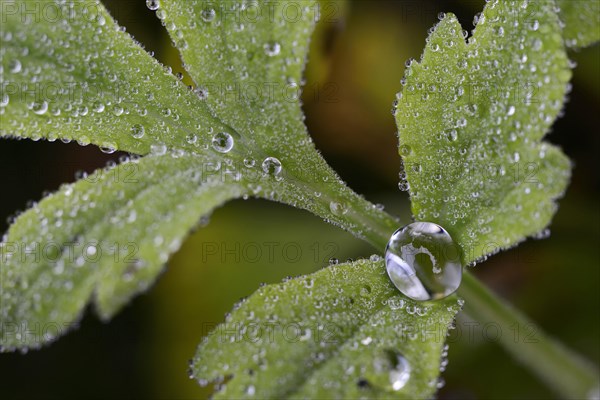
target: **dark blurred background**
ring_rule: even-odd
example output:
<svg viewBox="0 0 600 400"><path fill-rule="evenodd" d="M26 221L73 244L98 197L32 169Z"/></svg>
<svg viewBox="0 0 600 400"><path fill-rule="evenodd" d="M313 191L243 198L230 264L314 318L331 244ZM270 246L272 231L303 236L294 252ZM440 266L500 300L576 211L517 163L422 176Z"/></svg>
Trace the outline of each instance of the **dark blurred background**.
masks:
<svg viewBox="0 0 600 400"><path fill-rule="evenodd" d="M148 293L137 298L109 323L101 323L89 309L79 328L45 349L27 354L0 354L0 392L3 398L137 398L184 399L205 398L208 393L187 378L187 360L192 357L201 337L230 310L234 302L256 290L260 282L278 282L285 276L306 273L323 267L329 258L360 258L378 251L305 212L262 201L235 201L214 213L209 226L192 235L170 262L166 272ZM393 213L408 217L408 198L397 189L399 161L391 103L399 88L406 58L420 58L428 28L437 22L438 11L453 11L466 29L471 30L473 15L483 8L484 1L351 1L335 21L320 25L312 45L304 101L309 131L326 159L354 189ZM539 323L542 328L596 364L600 363L600 265L599 244L600 233L598 161L600 114L600 49L598 45L570 55L579 64L574 72L573 90L563 116L555 125L547 140L562 146L576 164L572 182L553 223L551 238L539 241L531 240L474 268L473 273ZM76 170L92 171L120 155L107 155L90 146L82 147L72 144L1 140L0 145L0 232L7 230L6 219L30 200L38 200L44 191L56 190L61 182L73 181ZM459 318L456 329L464 334L452 336L448 367L443 376L447 385L438 393L441 399L512 398L551 398L555 396L491 340L478 331L469 339L465 317ZM144 1L105 1L112 14L142 44L176 72L181 70L178 57L158 19L146 7ZM228 250L258 249L263 253L255 260L236 259ZM292 260L282 249L287 243L302 250L300 259ZM216 246L218 254L206 255L207 246ZM272 255L267 250L270 242L278 243Z"/></svg>

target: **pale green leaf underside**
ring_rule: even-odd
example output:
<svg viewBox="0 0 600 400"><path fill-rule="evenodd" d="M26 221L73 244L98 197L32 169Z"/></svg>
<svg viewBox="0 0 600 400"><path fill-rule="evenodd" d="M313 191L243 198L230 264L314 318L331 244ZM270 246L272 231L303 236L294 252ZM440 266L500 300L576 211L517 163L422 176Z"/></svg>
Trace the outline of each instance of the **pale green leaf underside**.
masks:
<svg viewBox="0 0 600 400"><path fill-rule="evenodd" d="M367 210L375 224L382 223L391 234L394 227L389 225L389 219L382 214L372 211L372 207L351 198L337 176L318 154L303 122L304 118L299 100L310 35L318 18L319 1L248 2L240 0L221 2L197 0L163 0L156 11L170 34L174 44L179 50L187 70L198 86L206 95L205 104L237 133L244 144L245 155L259 161L269 156L277 157L284 165L287 181L303 187L298 192L303 197L325 205L325 210L316 213L345 228L354 231L371 228L367 226L360 227L350 222L350 216L332 214L329 209L331 202L340 203L344 210ZM313 197L315 193L330 193L339 198L321 199ZM368 236L359 231L360 236Z"/></svg>
<svg viewBox="0 0 600 400"><path fill-rule="evenodd" d="M265 185L252 173L253 193L306 209L362 237L370 237L375 229L394 230L393 222L388 216L349 190L319 155L306 131L297 94L290 97L287 89L280 90L283 77L299 82L307 51L308 38L315 24L314 13L304 12L299 19L272 22L269 18L257 19L245 28L246 35L232 35L230 26L218 40L207 31L185 29L187 48L196 50L187 67L195 78L200 77L223 90L210 91L205 101L178 81L117 26L98 1L88 0L81 2L47 0L48 8L60 9L57 19L28 20L24 2L15 2L1 27L2 46L0 52L3 74L0 78L2 91L0 135L32 138L69 139L138 154L169 152L202 156L208 163L224 158L212 148L211 141L217 132L227 132L234 138L234 146L229 154L236 170L242 174L246 164L253 164L256 172L267 157L275 157L282 162L282 181ZM177 26L193 26L190 18L198 15L184 13L201 2L179 1L159 2L171 8L167 14L177 18ZM257 85L270 92L251 104L235 95ZM231 55L231 49L239 40L240 54L247 54L252 44L257 54L246 62ZM280 54L269 56L265 52L264 43L275 40L281 47ZM361 226L352 221L356 214L366 215L373 223L368 226ZM239 2L213 3L217 11L239 6ZM220 18L224 28L235 15L229 12L229 17L215 16L213 28ZM331 202L342 205L344 212L337 214L331 211ZM238 80L246 82L244 88L227 89ZM145 131L141 138L134 137L141 128ZM185 45L181 46L182 55L189 55ZM262 45L248 43L248 36ZM45 101L49 108L41 114ZM181 28L172 33L178 38ZM56 96L56 89L66 92ZM198 71L207 71L205 75L199 75ZM195 24L199 29L202 18Z"/></svg>
<svg viewBox="0 0 600 400"><path fill-rule="evenodd" d="M298 125L285 126L288 122L301 123L302 115L298 100L309 40L318 16L319 1L297 1L286 0L279 2L233 0L225 2L196 0L163 0L156 14L163 19L175 45L180 51L187 70L199 87L208 90L207 102L213 111L241 133L256 130L257 126L275 124L274 131L280 135L296 135L296 141L305 129L298 130ZM273 137L270 130L255 133L269 139ZM289 120L279 118L281 112L297 117ZM291 132L276 132L283 128Z"/></svg>
<svg viewBox="0 0 600 400"><path fill-rule="evenodd" d="M14 256L2 264L2 315L5 333L2 345L6 348L39 346L53 337L18 337L15 325L40 326L53 321L60 326L74 322L94 292L100 315L110 317L136 293L148 287L186 235L202 216L229 199L247 195L278 201L308 210L364 238L372 238L377 230L394 231L394 220L347 188L316 152L304 128L298 104L281 106L277 116L277 124L266 117L255 126L255 131L239 133L220 122L200 99L164 70L129 37L120 30L98 2L47 2L53 6L67 7L59 21L41 20L27 23L23 4L17 3L17 12L7 14L7 23L2 25L2 88L8 99L2 106L2 135L51 139L58 137L143 154L150 152L153 157L118 166L113 172L98 171L93 177L62 189L22 215L10 229L2 249L7 254L36 247L82 256L86 245L97 242L104 257L94 262L78 259L60 261L51 254L40 259ZM68 82L63 87L95 85L102 89L102 111L93 111L94 101L72 101L69 96L47 99L48 109L40 113L40 103L29 104L19 91L11 96L9 88L26 89L35 94L48 93L37 86L31 90L32 81L46 87L59 82ZM221 130L231 133L235 142L233 150L226 154L215 151L210 144L213 134ZM283 169L278 176L264 171L262 164L266 156L278 156ZM132 126L144 125L145 134L140 138L132 137ZM120 116L109 113L118 100L124 109ZM306 52L306 37L302 36L297 48ZM237 114L232 104L230 111L220 110L226 116ZM299 21L308 31L313 23ZM369 220L370 225L362 224L358 215ZM280 38L282 45L293 40ZM162 150L150 151L153 144ZM280 105L282 99L269 99Z"/></svg>
<svg viewBox="0 0 600 400"><path fill-rule="evenodd" d="M437 222L446 228L463 249L466 263L517 243L529 235L536 234L547 226L556 210L555 200L563 194L570 175L570 162L558 148L540 141L561 110L571 73L563 45L559 22L551 2L492 1L487 4L473 36L465 43L460 24L450 13L438 24L429 39L421 61L413 63L406 73L406 81L395 118L399 129L400 151L410 189L413 213L419 220ZM537 12L535 21L521 20L521 16L533 11Z"/></svg>
<svg viewBox="0 0 600 400"><path fill-rule="evenodd" d="M565 42L568 47L577 48L587 47L600 41L600 0L557 0L556 2L560 9L560 18L565 25L563 31Z"/></svg>
<svg viewBox="0 0 600 400"><path fill-rule="evenodd" d="M228 127L212 115L204 103L136 43L110 17L100 2L87 0L63 2L46 0L32 5L25 1L3 4L3 19L0 29L0 60L3 73L0 78L2 123L0 135L52 140L61 139L77 140L81 144L89 144L141 154L149 154L152 144L164 144L171 148L197 153L207 154L212 136L209 132L230 131ZM52 11L51 17L42 15L40 10Z"/></svg>
<svg viewBox="0 0 600 400"><path fill-rule="evenodd" d="M247 190L234 180L222 181L218 176L202 174L198 157L175 158L168 156L150 156L123 164L111 169L100 170L86 179L66 185L18 218L1 244L2 268L0 343L4 349L36 347L64 333L75 322L93 295L99 314L107 318L112 315L135 294L146 289L156 278L169 256L179 248L183 239L201 218L229 199L240 197Z"/></svg>
<svg viewBox="0 0 600 400"><path fill-rule="evenodd" d="M429 398L436 390L436 385L447 328L459 308L455 296L432 303L413 302L404 298L390 282L382 260L365 260L328 267L314 274L261 288L234 310L220 326L203 341L193 362L194 376L202 382L226 380L226 384L215 398L407 398ZM392 353L395 357L400 354L410 363L411 373L410 378L404 387L395 392L391 387L389 357Z"/></svg>

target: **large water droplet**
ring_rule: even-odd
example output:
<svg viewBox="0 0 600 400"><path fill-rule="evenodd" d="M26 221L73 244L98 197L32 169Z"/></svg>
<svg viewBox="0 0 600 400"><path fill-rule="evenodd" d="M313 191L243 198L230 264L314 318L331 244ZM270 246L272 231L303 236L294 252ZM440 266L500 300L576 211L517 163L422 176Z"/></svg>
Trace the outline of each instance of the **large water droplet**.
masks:
<svg viewBox="0 0 600 400"><path fill-rule="evenodd" d="M228 133L224 132L219 132L213 137L212 141L212 145L215 150L221 153L227 153L233 148L234 144L234 140L232 136Z"/></svg>
<svg viewBox="0 0 600 400"><path fill-rule="evenodd" d="M462 276L462 268L459 249L445 229L435 223L425 222L417 222L405 226L397 230L391 237L386 249L385 258L387 272L394 285L405 295L415 300L430 300L443 298L451 294L458 289Z"/></svg>

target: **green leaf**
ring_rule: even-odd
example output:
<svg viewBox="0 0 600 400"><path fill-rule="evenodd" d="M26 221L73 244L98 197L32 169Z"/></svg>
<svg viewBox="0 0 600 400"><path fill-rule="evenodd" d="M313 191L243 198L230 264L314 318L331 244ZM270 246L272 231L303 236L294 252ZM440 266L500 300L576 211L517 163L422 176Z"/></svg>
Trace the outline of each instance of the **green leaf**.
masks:
<svg viewBox="0 0 600 400"><path fill-rule="evenodd" d="M238 181L222 181L219 176L203 174L200 161L197 157L175 158L168 156L150 156L98 171L89 177L74 184L65 185L56 193L44 199L40 203L17 219L0 245L2 290L1 294L2 308L0 331L3 349L36 347L62 334L73 325L93 294L98 311L105 318L110 317L135 294L146 289L154 281L171 254L178 250L183 239L201 218L226 201L240 196L247 191Z"/></svg>
<svg viewBox="0 0 600 400"><path fill-rule="evenodd" d="M600 41L600 1L596 0L556 0L557 5L560 7L560 19L564 22L563 35L567 46L575 49L589 46Z"/></svg>
<svg viewBox="0 0 600 400"><path fill-rule="evenodd" d="M301 123L302 113L298 102L309 39L319 15L319 1L294 2L290 0L268 3L250 3L239 0L226 2L195 0L190 1L172 0L162 0L156 12L158 17L162 19L182 57L189 73L200 89L207 89L207 102L213 111L240 132L255 131L257 126L275 124L273 131L281 134L296 135L293 139L298 140L305 130ZM281 139L278 134L273 138L272 132L256 131L266 139ZM288 120L280 118L280 112L293 113L297 118ZM286 127L291 121L296 124Z"/></svg>
<svg viewBox="0 0 600 400"><path fill-rule="evenodd" d="M307 56L309 39L319 15L319 1L298 2L289 0L279 2L251 3L240 0L224 2L197 0L160 0L156 13L170 33L173 43L180 51L184 64L212 112L233 128L244 142L245 155L259 163L268 157L274 157L282 162L285 176L280 192L294 193L291 197L281 196L278 200L305 209L373 243L378 229L392 233L397 224L387 215L351 192L318 154L303 122L304 118L300 102L302 75Z"/></svg>
<svg viewBox="0 0 600 400"><path fill-rule="evenodd" d="M373 239L381 230L394 231L394 220L346 187L321 158L307 134L298 99L287 101L277 96L265 99L264 108L249 108L232 103L221 109L214 105L228 100L217 93L202 94L188 89L148 55L116 25L98 1L47 2L58 10L56 19L28 17L25 2L8 3L2 28L2 109L2 136L71 140L96 144L110 151L121 150L152 156L115 168L118 179L111 179L106 171L99 171L90 178L68 186L21 215L2 242L3 256L19 252L2 263L1 345L6 349L36 347L63 333L77 318L94 292L99 315L108 319L135 294L147 288L192 227L213 208L232 198L251 196L279 201L310 211L362 238ZM302 34L297 38L284 35L285 29L269 32L269 19L258 20L256 39L272 38L286 50L252 67L253 74L266 79L283 72L285 76L299 77L314 21L307 17L296 22ZM95 87L97 98L73 98L62 90ZM231 136L233 147L228 153L214 145L213 138L224 133ZM23 336L21 327L41 330L49 324L58 324L52 334ZM227 72L229 64L217 58L203 67ZM85 257L87 247L96 242L100 246L87 263ZM31 248L42 251L40 259L25 256ZM291 50L299 56L299 63L286 61ZM57 88L61 96L49 98L48 87ZM135 181L124 180L134 165ZM182 10L197 3L183 1L178 7ZM85 259L68 259L73 253ZM239 124L252 121L251 127ZM98 261L93 256L102 252Z"/></svg>
<svg viewBox="0 0 600 400"><path fill-rule="evenodd" d="M389 281L382 261L378 256L371 259L328 267L314 274L261 288L239 306L201 344L192 365L194 377L203 385L212 381L226 383L216 398L429 398L435 391L448 326L460 306L455 297L431 303L415 302L404 298ZM404 362L397 357L401 357L409 366L410 376L405 385L394 390L392 383L400 380L392 370L403 371Z"/></svg>
<svg viewBox="0 0 600 400"><path fill-rule="evenodd" d="M118 26L98 1L85 0L64 2L46 1L44 7L31 5L24 1L3 4L3 20L0 29L2 44L0 58L3 74L0 79L2 124L0 128L0 136L10 136L53 140L77 140L81 145L95 144L109 151L120 150L138 154L149 154L152 145L164 144L169 147L195 153L207 153L212 137L208 132L231 131L228 127L212 115L206 104L147 53L122 29ZM52 12L52 17L41 13L42 8L47 13Z"/></svg>
<svg viewBox="0 0 600 400"><path fill-rule="evenodd" d="M405 175L410 189L413 214L419 220L436 222L445 227L463 250L463 261L470 262L522 241L526 236L538 234L548 225L557 207L554 201L563 194L570 177L570 162L558 148L540 141L561 111L571 73L560 33L560 24L551 2L516 2L492 1L487 4L472 37L465 43L462 28L453 14L447 14L430 35L421 62L412 62L406 73L406 81L399 100L396 119L399 130L400 152L403 158ZM523 20L523 15L529 15L534 9L536 13L536 21Z"/></svg>
<svg viewBox="0 0 600 400"><path fill-rule="evenodd" d="M239 8L245 2L212 3L203 1L161 2L182 28L171 31L178 38L185 26L185 43L177 41L184 56L192 50L209 58L191 58L186 66L194 77L205 76L203 83L210 84L209 92L188 89L150 56L117 25L98 1L48 1L48 7L57 10L56 18L27 18L25 1L7 5L0 36L2 40L1 64L4 73L0 79L2 98L0 135L53 140L76 140L82 144L93 143L109 151L122 150L141 155L167 152L197 154L211 161L222 156L212 148L212 140L220 131L230 134L235 142L230 154L238 170L245 171L244 164L261 171L264 160L274 156L280 161L283 169L276 182L265 184L258 178L260 174L253 172L253 194L306 209L360 237L373 238L377 229L394 230L393 220L347 188L317 152L306 130L299 100L301 72L305 61L309 36L315 24L315 12L302 12L298 20L280 19L272 22L269 12L245 24L245 35L237 34L232 22L238 15L228 7ZM212 4L218 12L209 27L218 28L219 38L199 29L205 21L186 13ZM280 53L272 56L266 54L264 46L269 40L280 44ZM231 56L232 47L237 47L244 58ZM257 88L262 95L252 97L252 88ZM366 217L373 223L368 224L356 223ZM158 16L165 18L165 9L159 8ZM166 27L173 28L174 22L169 22Z"/></svg>

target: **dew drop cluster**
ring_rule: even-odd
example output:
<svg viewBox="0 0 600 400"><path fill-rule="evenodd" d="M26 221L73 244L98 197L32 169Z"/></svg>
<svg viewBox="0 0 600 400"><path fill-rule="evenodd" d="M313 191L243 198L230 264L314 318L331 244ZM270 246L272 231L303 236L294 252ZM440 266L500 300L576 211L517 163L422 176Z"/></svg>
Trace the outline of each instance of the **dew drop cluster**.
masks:
<svg viewBox="0 0 600 400"><path fill-rule="evenodd" d="M389 397L401 396L422 398L435 391L439 383L437 366L430 370L418 367L424 358L442 359L447 349L440 341L423 347L424 332L428 329L446 329L461 305L454 300L446 299L426 304L402 297L382 273L384 259L375 255L369 259L346 264L335 262L319 272L308 276L286 279L281 284L262 286L255 294L236 305L223 324L204 340L191 364L190 377L202 384L216 383L220 396L233 398L253 396L259 398L284 396L284 388L279 382L297 380L304 383L297 388L297 397L312 398L325 395L340 398L369 398L375 393L385 393ZM274 327L268 339L250 328L267 325ZM273 371L278 371L276 380L263 379ZM228 346L217 345L224 340ZM255 340L245 340L252 334ZM285 340L293 334L294 340Z"/></svg>
<svg viewBox="0 0 600 400"><path fill-rule="evenodd" d="M402 167L399 188L410 192L416 220L437 222L457 233L455 239L465 251L465 260L477 260L486 254L515 245L524 237L535 235L545 229L557 208L556 200L562 196L570 176L570 161L555 147L541 141L555 119L561 115L566 95L570 90L571 64L564 50L559 19L552 4L491 0L475 19L476 26L471 35L463 31L455 16L441 13L438 25L431 30L422 59L408 62L394 108L398 129ZM524 21L517 16L531 12L532 21ZM508 226L505 221L520 221L514 226Z"/></svg>

